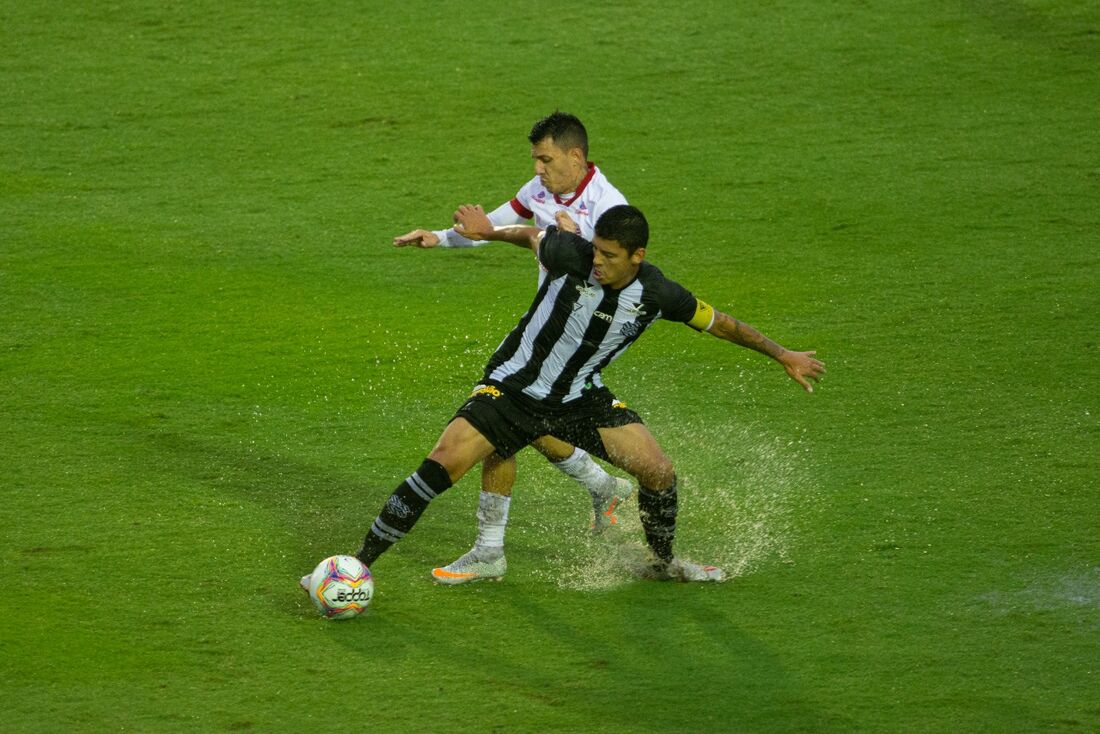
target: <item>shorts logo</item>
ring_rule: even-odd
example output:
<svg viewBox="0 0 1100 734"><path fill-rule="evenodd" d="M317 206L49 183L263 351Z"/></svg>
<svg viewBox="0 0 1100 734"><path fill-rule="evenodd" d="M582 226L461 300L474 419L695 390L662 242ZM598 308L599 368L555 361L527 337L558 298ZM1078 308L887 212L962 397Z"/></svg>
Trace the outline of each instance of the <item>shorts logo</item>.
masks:
<svg viewBox="0 0 1100 734"><path fill-rule="evenodd" d="M615 398L612 402L612 409L627 409L628 406L623 402Z"/></svg>
<svg viewBox="0 0 1100 734"><path fill-rule="evenodd" d="M644 327L637 321L632 321L625 324L620 328L620 332L623 336L630 337L634 337L642 331Z"/></svg>
<svg viewBox="0 0 1100 734"><path fill-rule="evenodd" d="M499 389L491 385L478 385L474 390L470 397L475 397L479 395L488 395L495 399L500 397L502 393Z"/></svg>

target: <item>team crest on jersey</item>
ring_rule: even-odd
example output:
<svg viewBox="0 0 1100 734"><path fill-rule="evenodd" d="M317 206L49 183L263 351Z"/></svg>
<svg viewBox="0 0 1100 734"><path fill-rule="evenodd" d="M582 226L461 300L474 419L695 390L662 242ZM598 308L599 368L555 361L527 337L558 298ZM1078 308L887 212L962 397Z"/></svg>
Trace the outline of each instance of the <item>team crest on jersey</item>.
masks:
<svg viewBox="0 0 1100 734"><path fill-rule="evenodd" d="M620 332L623 336L630 337L634 337L642 331L644 327L636 320L625 324L620 328Z"/></svg>

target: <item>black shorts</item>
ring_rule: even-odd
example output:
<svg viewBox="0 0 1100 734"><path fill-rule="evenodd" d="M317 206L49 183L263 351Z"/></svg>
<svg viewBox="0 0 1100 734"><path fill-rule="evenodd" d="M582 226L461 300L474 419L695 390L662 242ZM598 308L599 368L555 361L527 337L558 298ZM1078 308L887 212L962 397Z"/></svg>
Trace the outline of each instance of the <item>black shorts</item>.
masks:
<svg viewBox="0 0 1100 734"><path fill-rule="evenodd" d="M618 427L643 422L638 414L616 398L606 387L594 387L583 392L581 397L565 405L548 407L524 396L514 397L505 392L504 388L495 384L484 384L477 387L455 416L464 418L492 443L498 454L505 458L510 457L539 437L549 435L578 447L604 460L609 459L597 429Z"/></svg>

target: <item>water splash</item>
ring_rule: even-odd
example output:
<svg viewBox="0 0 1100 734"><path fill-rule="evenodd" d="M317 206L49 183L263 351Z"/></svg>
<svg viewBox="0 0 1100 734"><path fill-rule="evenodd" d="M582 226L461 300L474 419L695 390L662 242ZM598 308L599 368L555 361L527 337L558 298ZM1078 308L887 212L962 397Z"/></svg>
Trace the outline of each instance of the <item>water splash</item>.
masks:
<svg viewBox="0 0 1100 734"><path fill-rule="evenodd" d="M722 425L695 426L688 424L660 429L658 436L677 468L680 500L676 552L681 557L722 567L731 579L751 573L769 561L787 561L797 536L797 521L816 492L807 449L800 441L779 438L753 427L731 423ZM564 589L590 591L611 589L634 581L649 559L634 501L619 507L620 524L599 536L583 535L576 528L564 529L547 522L538 529L539 535L568 537L570 542L554 544L535 575Z"/></svg>

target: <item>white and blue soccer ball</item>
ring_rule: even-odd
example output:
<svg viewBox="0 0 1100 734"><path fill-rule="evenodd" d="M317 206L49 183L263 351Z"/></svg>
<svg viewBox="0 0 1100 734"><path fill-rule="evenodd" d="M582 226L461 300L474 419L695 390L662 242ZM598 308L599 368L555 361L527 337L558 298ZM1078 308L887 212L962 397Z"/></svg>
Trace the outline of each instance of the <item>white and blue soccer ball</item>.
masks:
<svg viewBox="0 0 1100 734"><path fill-rule="evenodd" d="M325 559L319 563L311 574L309 586L309 595L321 614L330 619L347 619L355 617L365 611L373 597L374 589L373 579L370 571L363 563L353 556L337 555Z"/></svg>

